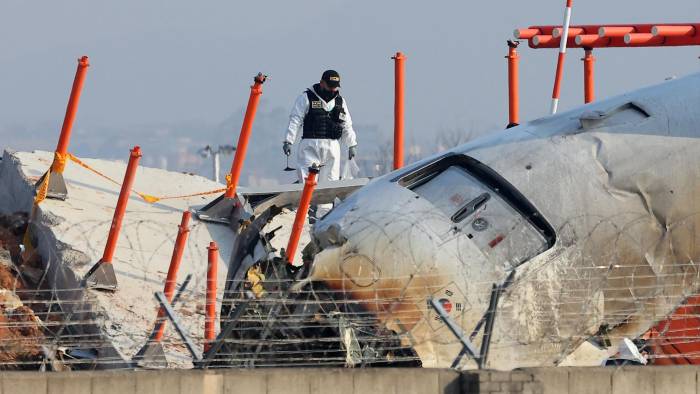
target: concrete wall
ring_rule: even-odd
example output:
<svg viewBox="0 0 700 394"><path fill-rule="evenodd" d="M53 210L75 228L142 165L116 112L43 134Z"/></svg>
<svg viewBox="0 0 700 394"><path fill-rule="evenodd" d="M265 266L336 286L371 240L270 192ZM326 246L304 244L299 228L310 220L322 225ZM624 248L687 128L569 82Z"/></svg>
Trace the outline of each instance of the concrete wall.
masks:
<svg viewBox="0 0 700 394"><path fill-rule="evenodd" d="M671 393L678 394L699 394L698 375L700 368L680 366L673 367L575 368L534 368L507 372L485 371L471 371L460 374L450 370L428 369L303 369L213 370L205 371L183 370L55 373L23 372L0 372L0 394L160 394L197 393L216 394L233 393L302 394L319 393L364 394L374 393L381 394L489 394L511 393L534 394L649 394Z"/></svg>
<svg viewBox="0 0 700 394"><path fill-rule="evenodd" d="M412 369L270 369L248 370L217 370L203 371L181 370L145 371L51 373L25 372L0 372L2 383L0 393L5 394L181 394L205 393L210 394L238 393L245 394L265 393L270 394L299 394L322 393L357 394L417 394L438 393L457 394L461 393L459 372L445 370Z"/></svg>
<svg viewBox="0 0 700 394"><path fill-rule="evenodd" d="M462 375L462 389L464 393L475 394L500 393L545 394L659 394L663 393L684 394L699 394L698 375L700 368L689 366L678 366L676 367L597 367L593 368L575 367L547 368L531 368L507 372L482 371L466 372Z"/></svg>

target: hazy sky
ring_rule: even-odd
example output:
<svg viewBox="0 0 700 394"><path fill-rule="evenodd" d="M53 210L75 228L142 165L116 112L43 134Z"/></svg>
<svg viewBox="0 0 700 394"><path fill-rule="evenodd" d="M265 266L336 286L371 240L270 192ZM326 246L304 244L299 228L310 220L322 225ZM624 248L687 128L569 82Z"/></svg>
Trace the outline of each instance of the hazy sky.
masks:
<svg viewBox="0 0 700 394"><path fill-rule="evenodd" d="M386 133L393 127L393 65L390 58L397 49L407 54L406 121L408 137L428 136L441 128L504 126L507 122L505 41L512 37L513 28L536 24L561 24L564 1L531 2L413 1L232 1L126 0L114 1L74 0L51 1L2 0L0 10L0 147L12 147L17 126L44 124L59 130L79 55L90 55L91 62L76 127L89 131L107 127L127 129L136 125L199 122L218 123L245 107L253 75L260 70L272 77L264 88L264 106L290 108L295 97L316 80L326 67L341 72L343 90L356 123L376 125ZM607 49L596 51L597 97L604 97L662 80L669 75L682 75L700 70L699 48ZM591 0L574 2L572 23L681 22L700 19L700 0L651 1L647 0ZM532 50L523 45L521 64L522 119L530 119L547 113L557 50ZM581 50L571 50L566 67L561 110L582 103ZM37 148L52 148L56 141L37 141ZM360 147L363 142L363 129L358 129ZM286 124L279 124L280 142Z"/></svg>

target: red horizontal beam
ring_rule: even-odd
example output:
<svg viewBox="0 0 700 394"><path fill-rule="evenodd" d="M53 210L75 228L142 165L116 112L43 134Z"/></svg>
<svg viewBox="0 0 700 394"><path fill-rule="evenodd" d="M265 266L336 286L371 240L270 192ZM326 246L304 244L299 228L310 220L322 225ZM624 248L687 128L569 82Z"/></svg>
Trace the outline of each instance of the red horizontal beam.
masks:
<svg viewBox="0 0 700 394"><path fill-rule="evenodd" d="M626 47L649 47L694 46L700 45L700 23L673 23L671 24L629 24L583 25L571 26L569 30L569 37L566 47L577 48ZM562 30L561 26L546 25L530 26L526 29L518 29L514 31L516 38L528 40L528 44L532 49L547 48L559 48Z"/></svg>
<svg viewBox="0 0 700 394"><path fill-rule="evenodd" d="M616 47L661 47L684 46L700 46L700 35L689 37L654 37L649 33L633 33L627 35L629 43L625 42L625 37L614 37L610 38L606 37L593 39L588 35L572 37L568 39L567 47L574 48L593 48ZM560 38L555 38L551 36L536 36L527 42L532 49L552 48L559 48Z"/></svg>
<svg viewBox="0 0 700 394"><path fill-rule="evenodd" d="M651 32L653 27L662 24L594 24L592 25L574 25L569 27L569 34L579 35L580 34L598 34L601 27L610 28L626 28L633 27L635 32ZM522 30L538 30L540 35L550 35L559 36L562 30L562 25L534 25L529 27L526 29L518 29L515 31ZM676 26L699 25L696 23L681 23L677 24L663 24L663 26ZM624 34L630 31L626 31Z"/></svg>

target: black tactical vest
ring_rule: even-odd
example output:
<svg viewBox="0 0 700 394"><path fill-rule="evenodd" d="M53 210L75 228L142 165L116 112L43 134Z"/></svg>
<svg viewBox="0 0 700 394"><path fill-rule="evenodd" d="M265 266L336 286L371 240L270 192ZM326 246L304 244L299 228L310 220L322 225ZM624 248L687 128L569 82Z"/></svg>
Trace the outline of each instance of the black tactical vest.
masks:
<svg viewBox="0 0 700 394"><path fill-rule="evenodd" d="M322 100L313 92L308 88L306 92L309 103L309 108L303 122L303 131L302 138L309 139L340 139L344 128L345 118L345 112L343 108L343 99L339 94L335 98L335 105L331 111L326 111Z"/></svg>

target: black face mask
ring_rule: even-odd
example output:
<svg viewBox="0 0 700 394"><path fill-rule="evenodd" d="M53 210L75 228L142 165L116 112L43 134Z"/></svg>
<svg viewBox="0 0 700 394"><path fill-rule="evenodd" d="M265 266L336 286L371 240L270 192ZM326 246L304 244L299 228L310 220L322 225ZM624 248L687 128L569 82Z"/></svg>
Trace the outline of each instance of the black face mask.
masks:
<svg viewBox="0 0 700 394"><path fill-rule="evenodd" d="M320 83L313 86L314 90L324 101L329 102L335 98L338 94L338 92L333 92L321 87Z"/></svg>

